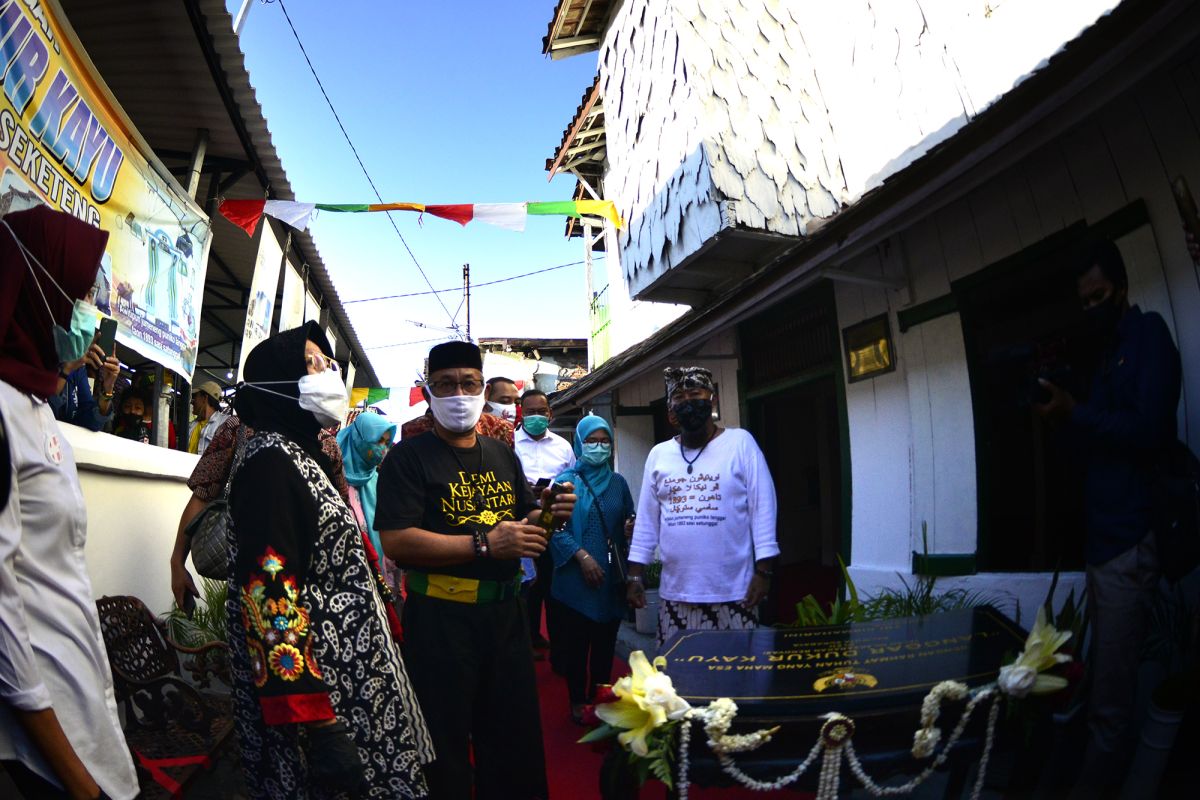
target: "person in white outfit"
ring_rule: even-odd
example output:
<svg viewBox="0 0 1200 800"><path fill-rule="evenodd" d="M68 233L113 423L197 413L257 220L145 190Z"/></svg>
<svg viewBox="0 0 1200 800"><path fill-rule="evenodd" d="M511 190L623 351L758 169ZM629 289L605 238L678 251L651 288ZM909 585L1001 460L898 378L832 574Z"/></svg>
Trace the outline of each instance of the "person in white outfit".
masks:
<svg viewBox="0 0 1200 800"><path fill-rule="evenodd" d="M713 419L714 384L710 370L692 367L665 369L670 422L681 430L680 435L654 446L646 461L630 551L627 598L634 608L645 607L643 568L654 561L656 549L661 553L662 568L658 620L658 646L682 630L725 630L757 627L758 607L768 592L779 550L776 539L776 493L766 461L752 435L745 430L719 427Z"/></svg>
<svg viewBox="0 0 1200 800"><path fill-rule="evenodd" d="M9 452L0 452L11 470L6 501L0 511L0 762L26 798L133 798L139 793L136 774L120 727L112 680L84 556L87 513L70 445L63 436L47 402L63 385L61 365L77 360L93 339L97 310L82 300L94 282L108 234L66 214L41 207L9 214L0 220L0 414Z"/></svg>
<svg viewBox="0 0 1200 800"><path fill-rule="evenodd" d="M571 443L561 436L548 429L554 415L545 392L531 388L521 396L520 405L522 416L521 422L514 434L514 448L528 481L535 489L535 496L540 496L540 487L547 485L558 475L575 466L575 455ZM535 649L549 647L553 671L563 674L565 667L555 637L558 627L558 618L556 604L551 595L554 566L552 556L548 548L532 565L535 577L525 594L532 643ZM540 635L543 604L545 608L548 640ZM530 568L523 563L524 570Z"/></svg>

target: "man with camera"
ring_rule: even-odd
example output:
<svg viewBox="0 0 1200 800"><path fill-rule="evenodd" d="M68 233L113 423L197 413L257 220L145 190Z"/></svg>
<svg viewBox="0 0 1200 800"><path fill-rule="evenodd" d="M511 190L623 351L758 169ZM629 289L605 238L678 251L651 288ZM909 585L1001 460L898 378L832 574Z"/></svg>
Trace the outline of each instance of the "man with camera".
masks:
<svg viewBox="0 0 1200 800"><path fill-rule="evenodd" d="M1154 499L1160 461L1176 440L1176 412L1181 390L1181 359L1163 317L1154 312L1144 312L1129 302L1127 273L1119 250L1111 240L1090 243L1075 265L1076 286L1091 335L1102 355L1086 402L1076 400L1070 393L1048 381L1040 381L1049 394L1048 401L1034 407L1041 416L1066 422L1086 467L1084 494L1085 501L1087 581L1093 628L1092 683L1089 711L1090 742L1075 796L1097 797L1105 788L1119 784L1130 739L1138 661L1146 623L1146 603L1160 576L1154 536Z"/></svg>

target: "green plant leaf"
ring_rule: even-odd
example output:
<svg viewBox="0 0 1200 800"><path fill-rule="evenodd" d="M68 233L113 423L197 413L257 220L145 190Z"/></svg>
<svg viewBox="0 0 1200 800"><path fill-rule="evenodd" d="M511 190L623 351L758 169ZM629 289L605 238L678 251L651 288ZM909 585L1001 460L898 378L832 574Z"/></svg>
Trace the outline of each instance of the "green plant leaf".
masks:
<svg viewBox="0 0 1200 800"><path fill-rule="evenodd" d="M617 736L622 730L607 723L601 723L599 726L593 729L576 741L581 744L600 741Z"/></svg>
<svg viewBox="0 0 1200 800"><path fill-rule="evenodd" d="M845 563L839 553L837 556L838 563L849 594L851 604L856 606L860 603L856 587L849 573Z"/></svg>

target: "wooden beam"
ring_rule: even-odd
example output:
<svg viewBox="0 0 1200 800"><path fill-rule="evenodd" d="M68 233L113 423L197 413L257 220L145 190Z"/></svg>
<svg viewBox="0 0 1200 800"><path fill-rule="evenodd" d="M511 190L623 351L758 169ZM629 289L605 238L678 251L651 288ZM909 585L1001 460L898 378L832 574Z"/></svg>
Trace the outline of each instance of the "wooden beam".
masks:
<svg viewBox="0 0 1200 800"><path fill-rule="evenodd" d="M586 21L594 0L587 0L580 15L575 30L575 37L579 36Z"/></svg>
<svg viewBox="0 0 1200 800"><path fill-rule="evenodd" d="M571 4L571 0L560 0L560 3L554 25L549 37L550 48L553 49L555 40L561 31Z"/></svg>
<svg viewBox="0 0 1200 800"><path fill-rule="evenodd" d="M597 141L569 148L564 152L568 156L573 156L600 148L606 147L606 141L604 140Z"/></svg>
<svg viewBox="0 0 1200 800"><path fill-rule="evenodd" d="M550 46L552 51L578 47L585 47L598 44L600 41L600 36L593 34L588 35L569 37L552 41Z"/></svg>
<svg viewBox="0 0 1200 800"><path fill-rule="evenodd" d="M227 191L251 171L248 165L242 168L232 170L230 175L218 184L219 194L223 195Z"/></svg>
<svg viewBox="0 0 1200 800"><path fill-rule="evenodd" d="M594 84L587 102L580 112L572 128L549 171L548 182L552 179L568 155L567 149L577 136L587 118L587 116L600 97L598 79Z"/></svg>

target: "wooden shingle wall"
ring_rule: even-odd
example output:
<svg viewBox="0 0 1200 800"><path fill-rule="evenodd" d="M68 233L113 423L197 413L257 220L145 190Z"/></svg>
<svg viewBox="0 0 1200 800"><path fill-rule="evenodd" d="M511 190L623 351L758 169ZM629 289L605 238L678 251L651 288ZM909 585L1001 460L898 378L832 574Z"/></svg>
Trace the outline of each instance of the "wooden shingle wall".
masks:
<svg viewBox="0 0 1200 800"><path fill-rule="evenodd" d="M811 222L828 218L955 133L1110 8L1117 0L1079 0L1047 10L1042 0L1009 0L1003 4L963 3L956 0L841 0L835 3L774 0L626 0L611 20L599 52L600 87L605 101L608 164L604 187L630 223L621 240L624 272L633 296L695 253L722 228L735 226L800 237Z"/></svg>

